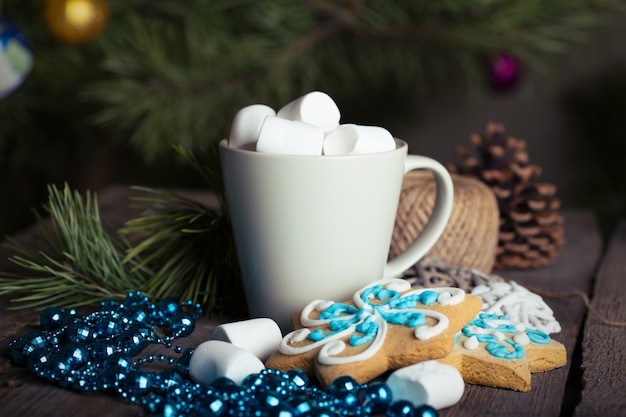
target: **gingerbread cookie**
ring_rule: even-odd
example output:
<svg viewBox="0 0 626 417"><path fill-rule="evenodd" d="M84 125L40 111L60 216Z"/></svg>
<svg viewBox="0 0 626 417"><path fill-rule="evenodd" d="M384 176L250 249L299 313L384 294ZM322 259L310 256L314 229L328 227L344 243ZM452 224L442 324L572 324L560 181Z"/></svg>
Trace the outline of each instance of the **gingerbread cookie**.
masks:
<svg viewBox="0 0 626 417"><path fill-rule="evenodd" d="M438 360L438 362L451 365L458 369L465 382L469 383L510 389L520 391L529 391L531 387L531 373L547 371L565 365L567 360L566 350L563 344L550 338L546 333L527 327L504 316L481 313L463 328L452 351L447 357Z"/></svg>
<svg viewBox="0 0 626 417"><path fill-rule="evenodd" d="M425 360L442 358L448 355L454 346L455 336L462 327L480 311L482 303L479 297L469 295L457 288L412 289L410 283L405 280L393 278L376 281L356 292L351 300L342 303L324 300L313 301L293 317L295 331L288 334L282 339L278 350L266 361L266 366L284 371L298 367L311 375L315 375L322 385L328 386L339 376L350 375L360 383L367 382L389 370L393 370Z"/></svg>

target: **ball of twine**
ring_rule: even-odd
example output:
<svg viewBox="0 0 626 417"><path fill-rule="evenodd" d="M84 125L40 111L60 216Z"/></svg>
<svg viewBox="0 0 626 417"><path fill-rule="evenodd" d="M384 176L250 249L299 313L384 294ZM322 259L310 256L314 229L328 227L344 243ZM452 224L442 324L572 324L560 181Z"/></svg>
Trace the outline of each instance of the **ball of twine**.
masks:
<svg viewBox="0 0 626 417"><path fill-rule="evenodd" d="M427 254L440 259L450 265L457 265L476 269L487 273L491 271L495 262L499 229L499 212L495 196L489 187L481 181L470 177L453 174L454 200L452 211L448 224L437 242ZM405 175L402 188L391 245L389 258L392 259L406 249L422 231L430 218L436 197L436 186L432 173L425 171L411 171Z"/></svg>

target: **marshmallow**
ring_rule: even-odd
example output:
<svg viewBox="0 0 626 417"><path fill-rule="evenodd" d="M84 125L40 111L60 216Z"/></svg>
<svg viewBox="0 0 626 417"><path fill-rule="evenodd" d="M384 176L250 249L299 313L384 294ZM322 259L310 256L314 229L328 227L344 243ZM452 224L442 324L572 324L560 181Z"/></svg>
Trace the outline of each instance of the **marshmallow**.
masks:
<svg viewBox="0 0 626 417"><path fill-rule="evenodd" d="M340 126L326 135L323 147L323 153L326 155L337 155L360 154L383 152L393 150L397 147L394 139L390 132L381 127L373 126L364 126L352 124L346 124Z"/></svg>
<svg viewBox="0 0 626 417"><path fill-rule="evenodd" d="M277 112L277 116L289 120L300 121L322 127L326 133L336 128L339 124L341 114L335 102L328 94L318 91L313 91L292 101L284 106Z"/></svg>
<svg viewBox="0 0 626 417"><path fill-rule="evenodd" d="M189 374L193 381L200 384L208 385L216 379L220 377L226 377L232 379L235 383L240 384L247 375L260 372L265 368L260 359L250 352L232 344L218 340L209 340L199 345L195 350L190 359L189 366Z"/></svg>
<svg viewBox="0 0 626 417"><path fill-rule="evenodd" d="M231 343L252 353L260 359L264 361L273 353L277 350L282 338L282 333L277 323L273 320L269 318L257 318L223 324L216 327L209 336L209 340L219 340Z"/></svg>
<svg viewBox="0 0 626 417"><path fill-rule="evenodd" d="M260 152L297 155L321 155L324 138L324 131L321 127L298 121L293 121L277 117L267 116L264 121L257 141L256 150Z"/></svg>
<svg viewBox="0 0 626 417"><path fill-rule="evenodd" d="M396 370L389 376L386 382L393 394L394 401L401 400L408 400L416 406L427 404L436 409L452 406L460 400L464 391L464 382L458 370L451 365L443 364L431 360L422 362Z"/></svg>
<svg viewBox="0 0 626 417"><path fill-rule="evenodd" d="M275 116L276 112L271 107L261 104L255 104L244 107L238 111L233 120L231 127L228 144L232 147L241 147L256 142L263 124L265 117L270 116Z"/></svg>

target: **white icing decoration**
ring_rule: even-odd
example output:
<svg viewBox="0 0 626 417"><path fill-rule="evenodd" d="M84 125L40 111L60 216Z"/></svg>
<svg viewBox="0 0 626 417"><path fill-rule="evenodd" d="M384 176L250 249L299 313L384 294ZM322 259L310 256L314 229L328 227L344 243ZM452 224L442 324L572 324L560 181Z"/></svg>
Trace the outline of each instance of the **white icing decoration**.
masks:
<svg viewBox="0 0 626 417"><path fill-rule="evenodd" d="M505 338L505 334L499 331L495 331L494 330L493 335L498 341L503 341Z"/></svg>
<svg viewBox="0 0 626 417"><path fill-rule="evenodd" d="M415 331L415 336L420 340L427 340L443 332L449 325L449 321L448 317L444 314L435 311L423 310L421 311L428 317L432 317L438 320L438 322L435 326L431 327L425 325L417 327Z"/></svg>
<svg viewBox="0 0 626 417"><path fill-rule="evenodd" d="M509 317L512 321L520 323L529 328L538 330L547 334L561 332L561 327L559 323L555 318L553 312L540 295L531 292L527 289L513 281L508 282L494 282L477 286L472 290L472 294L481 297L483 301L483 312L496 315L503 315Z"/></svg>
<svg viewBox="0 0 626 417"><path fill-rule="evenodd" d="M438 302L443 305L449 304L452 297L452 294L449 292L443 292L439 294L438 298Z"/></svg>
<svg viewBox="0 0 626 417"><path fill-rule="evenodd" d="M464 341L463 345L466 349L471 350L478 348L479 344L477 337L473 335Z"/></svg>
<svg viewBox="0 0 626 417"><path fill-rule="evenodd" d="M528 345L530 342L530 340L527 334L525 333L522 333L515 335L513 339L515 342L523 346Z"/></svg>

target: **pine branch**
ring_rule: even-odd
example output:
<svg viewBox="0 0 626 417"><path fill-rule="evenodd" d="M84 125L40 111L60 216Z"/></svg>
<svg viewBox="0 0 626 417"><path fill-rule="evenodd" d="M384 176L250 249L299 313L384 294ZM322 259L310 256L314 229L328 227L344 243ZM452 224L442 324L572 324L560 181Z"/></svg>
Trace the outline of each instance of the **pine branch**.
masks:
<svg viewBox="0 0 626 417"><path fill-rule="evenodd" d="M245 309L245 301L239 275L239 271L230 224L227 215L218 209L213 209L169 190L143 187L134 187L135 189L151 195L136 198L139 207L144 209L144 214L127 222L120 232L131 240L138 237L140 242L126 252L125 263L136 261L136 268L147 267L156 270L155 274L144 285L144 290L155 297L175 296L185 299L191 299L202 304L205 312L227 312L232 315L240 315Z"/></svg>
<svg viewBox="0 0 626 417"><path fill-rule="evenodd" d="M136 263L122 264L124 252L129 246L123 239L112 236L105 231L102 225L97 204L97 196L87 192L84 198L77 192L72 192L67 183L62 190L53 185L48 186L49 199L44 208L50 217L51 223L46 223L40 215L37 222L39 231L36 244L27 246L9 237L5 245L17 253L8 259L24 271L20 273L0 273L0 294L22 294L13 300L21 307L39 307L51 305L70 306L83 305L109 299L123 299L128 291L140 288L152 274L149 269Z"/></svg>
<svg viewBox="0 0 626 417"><path fill-rule="evenodd" d="M110 76L91 83L84 90L84 97L102 106L94 121L130 135L132 143L144 152L148 159L167 151L174 142L196 150L224 137L233 115L242 106L255 102L276 106L314 88L326 91L340 101L362 96L365 84L370 95L392 87L402 91L429 92L438 88L463 88L480 91L488 82L487 57L505 50L516 54L530 65L541 67L549 55L563 52L567 46L581 41L586 33L599 24L599 17L619 2L609 1L602 4L589 0L493 0L478 2L455 0L443 2L406 0L390 2L360 0L333 2L327 0L214 2L192 0L182 3L135 0L127 5L119 1L117 17L99 43L103 50L102 71Z"/></svg>

